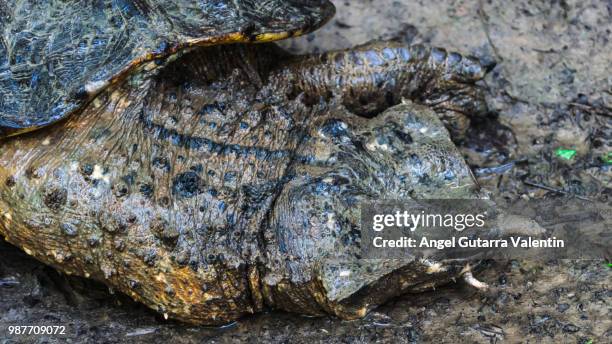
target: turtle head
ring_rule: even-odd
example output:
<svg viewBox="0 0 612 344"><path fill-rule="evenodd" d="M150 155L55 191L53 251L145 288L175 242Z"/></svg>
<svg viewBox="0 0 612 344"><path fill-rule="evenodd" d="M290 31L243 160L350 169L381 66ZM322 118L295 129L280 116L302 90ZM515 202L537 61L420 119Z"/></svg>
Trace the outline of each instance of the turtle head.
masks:
<svg viewBox="0 0 612 344"><path fill-rule="evenodd" d="M391 108L373 119L357 118L351 115L322 119L300 152L300 159L305 162L296 166L292 173L295 177L286 184L272 211L265 234L267 251L266 273L263 279L264 291L269 303L297 311L315 314L330 312L345 318L356 318L364 315L367 310L401 293L426 289L447 281L461 272L459 267L421 260L408 255L403 259L364 259L361 246L361 221L360 208L369 202L383 200L405 200L413 198L452 199L477 198L478 191L467 165L451 141L447 130L432 110L409 102ZM288 306L286 300L300 300Z"/></svg>

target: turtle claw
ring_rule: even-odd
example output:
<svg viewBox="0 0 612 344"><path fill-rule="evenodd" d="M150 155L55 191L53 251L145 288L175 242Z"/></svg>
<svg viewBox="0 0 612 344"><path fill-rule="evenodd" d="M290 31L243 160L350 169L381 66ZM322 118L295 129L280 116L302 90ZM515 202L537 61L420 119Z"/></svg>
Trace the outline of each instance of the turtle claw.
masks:
<svg viewBox="0 0 612 344"><path fill-rule="evenodd" d="M489 289L489 285L476 279L471 272L466 272L463 276L465 282L469 285L479 290L485 291Z"/></svg>

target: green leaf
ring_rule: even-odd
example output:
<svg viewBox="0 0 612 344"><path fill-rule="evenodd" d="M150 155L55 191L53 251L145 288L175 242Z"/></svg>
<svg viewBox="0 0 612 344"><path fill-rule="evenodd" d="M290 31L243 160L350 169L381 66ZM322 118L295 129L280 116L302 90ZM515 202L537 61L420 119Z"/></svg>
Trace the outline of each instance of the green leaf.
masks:
<svg viewBox="0 0 612 344"><path fill-rule="evenodd" d="M569 149L559 148L555 150L555 154L559 157L565 160L570 160L576 155L577 151L573 149Z"/></svg>

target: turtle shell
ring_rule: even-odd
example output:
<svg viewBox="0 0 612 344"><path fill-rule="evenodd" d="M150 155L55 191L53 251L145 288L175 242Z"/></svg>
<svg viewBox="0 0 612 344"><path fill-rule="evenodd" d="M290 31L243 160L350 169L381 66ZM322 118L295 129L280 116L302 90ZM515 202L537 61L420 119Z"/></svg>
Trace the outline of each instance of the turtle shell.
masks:
<svg viewBox="0 0 612 344"><path fill-rule="evenodd" d="M161 64L163 60L193 46L235 43L266 42L304 34L324 24L335 12L334 6L327 0L96 0L89 1L71 0L0 0L0 138L19 134L52 124L74 113L104 88L151 61ZM146 69L155 67L147 64Z"/></svg>

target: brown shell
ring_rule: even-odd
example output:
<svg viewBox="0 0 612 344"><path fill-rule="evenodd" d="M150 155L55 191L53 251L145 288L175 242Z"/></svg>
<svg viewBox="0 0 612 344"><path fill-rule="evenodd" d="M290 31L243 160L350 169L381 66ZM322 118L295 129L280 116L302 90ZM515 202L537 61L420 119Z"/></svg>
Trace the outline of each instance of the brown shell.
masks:
<svg viewBox="0 0 612 344"><path fill-rule="evenodd" d="M62 0L37 1L33 0L0 0L0 138L15 135L49 125L65 118L79 109L104 88L152 60L161 65L164 60L192 46L273 41L303 34L315 29L327 21L335 12L334 6L327 0L201 0L197 1L179 0L96 0L92 1Z"/></svg>

